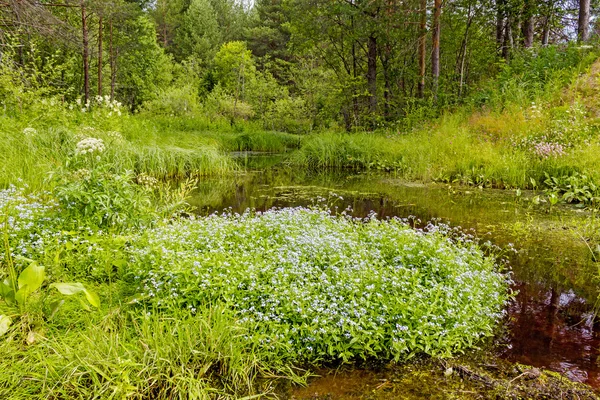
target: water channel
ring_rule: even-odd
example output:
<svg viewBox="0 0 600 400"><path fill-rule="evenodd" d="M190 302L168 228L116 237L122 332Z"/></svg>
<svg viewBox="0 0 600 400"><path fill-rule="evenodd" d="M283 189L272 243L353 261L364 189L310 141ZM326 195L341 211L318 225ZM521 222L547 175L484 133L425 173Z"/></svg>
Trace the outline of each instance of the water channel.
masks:
<svg viewBox="0 0 600 400"><path fill-rule="evenodd" d="M350 208L354 216L363 217L375 212L379 218L414 216L417 224L432 220L440 220L473 232L481 239L505 248L513 244L517 252L508 252L515 288L518 292L514 301L508 306L506 324L495 339L494 351L502 358L559 372L575 381L587 383L596 389L600 388L600 369L598 362L600 343L600 325L594 323L594 305L598 296L598 265L595 261L593 251L571 228L574 222L583 224L591 218L588 212L569 206L555 207L552 211L546 203L536 204L533 193L516 194L517 192L452 186L440 184L421 184L402 181L390 173L312 172L278 166L278 157L254 158L252 162L244 161L247 171L231 178L201 181L191 202L199 214L203 215L228 209L238 213L250 208L261 211L276 207L289 207L325 204L335 212ZM341 375L338 381L330 384L346 386Z"/></svg>

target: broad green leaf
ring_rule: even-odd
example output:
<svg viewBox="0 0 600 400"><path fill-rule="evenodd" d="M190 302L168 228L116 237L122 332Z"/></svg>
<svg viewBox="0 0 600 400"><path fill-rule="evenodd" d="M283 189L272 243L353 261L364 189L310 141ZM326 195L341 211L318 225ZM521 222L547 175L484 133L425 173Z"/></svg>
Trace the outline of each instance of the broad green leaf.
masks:
<svg viewBox="0 0 600 400"><path fill-rule="evenodd" d="M2 336L7 332L9 328L12 324L12 319L8 316L4 315L0 315L0 336Z"/></svg>
<svg viewBox="0 0 600 400"><path fill-rule="evenodd" d="M0 297L2 297L9 305L13 305L15 302L15 293L12 286L7 279L4 282L0 283Z"/></svg>
<svg viewBox="0 0 600 400"><path fill-rule="evenodd" d="M15 297L16 302L21 305L24 305L28 296L32 293L29 286L25 284L16 292Z"/></svg>
<svg viewBox="0 0 600 400"><path fill-rule="evenodd" d="M91 311L90 307L89 306L81 297L77 297L77 298L81 305L83 309L85 309L87 311Z"/></svg>
<svg viewBox="0 0 600 400"><path fill-rule="evenodd" d="M94 292L93 292L86 289L84 291L86 298L90 304L96 308L100 308L100 300L98 295Z"/></svg>
<svg viewBox="0 0 600 400"><path fill-rule="evenodd" d="M20 290L22 288L27 285L29 289L29 293L33 293L40 288L45 278L45 268L34 262L22 271L18 278L18 286Z"/></svg>
<svg viewBox="0 0 600 400"><path fill-rule="evenodd" d="M86 290L83 284L79 283L54 283L49 286L55 288L62 294L65 295L72 295L84 292Z"/></svg>

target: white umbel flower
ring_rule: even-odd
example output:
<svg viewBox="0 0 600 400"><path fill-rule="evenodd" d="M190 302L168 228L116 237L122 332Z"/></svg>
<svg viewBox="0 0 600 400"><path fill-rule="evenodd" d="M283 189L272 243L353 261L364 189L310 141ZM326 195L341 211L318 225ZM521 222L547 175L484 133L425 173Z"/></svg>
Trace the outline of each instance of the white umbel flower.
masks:
<svg viewBox="0 0 600 400"><path fill-rule="evenodd" d="M101 153L105 151L105 146L103 140L98 138L88 137L78 142L76 146L76 153L82 155L88 154Z"/></svg>
<svg viewBox="0 0 600 400"><path fill-rule="evenodd" d="M26 136L33 136L37 134L37 130L36 129L31 127L28 127L23 130L23 134Z"/></svg>

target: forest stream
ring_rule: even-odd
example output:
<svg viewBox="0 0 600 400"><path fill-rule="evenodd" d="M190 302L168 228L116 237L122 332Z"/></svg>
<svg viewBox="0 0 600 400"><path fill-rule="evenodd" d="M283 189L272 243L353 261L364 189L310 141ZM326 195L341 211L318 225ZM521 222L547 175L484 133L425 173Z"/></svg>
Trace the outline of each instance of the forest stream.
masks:
<svg viewBox="0 0 600 400"><path fill-rule="evenodd" d="M583 223L591 218L588 212L568 205L550 209L548 204L537 203L534 192L518 193L514 191L460 187L444 184L422 184L406 182L395 178L393 174L369 173L312 172L263 165L277 164L277 157L254 157L246 166L249 171L228 180L206 180L201 182L191 202L197 213L204 215L229 209L240 214L249 208L262 211L274 208L304 206L326 206L335 213L345 210L356 217L365 217L374 212L378 218L409 218L412 223L422 226L431 221L446 223L473 233L479 239L509 250L503 252L509 261L516 297L507 308L507 317L491 345L493 355L508 361L559 372L573 381L585 383L596 389L600 388L600 368L597 363L600 340L600 324L594 324L594 306L598 294L596 276L598 269L592 249L570 229L574 223ZM377 374L362 369L317 379L299 394L323 391L336 398L342 398L359 384L378 379ZM257 161L263 168L255 170Z"/></svg>

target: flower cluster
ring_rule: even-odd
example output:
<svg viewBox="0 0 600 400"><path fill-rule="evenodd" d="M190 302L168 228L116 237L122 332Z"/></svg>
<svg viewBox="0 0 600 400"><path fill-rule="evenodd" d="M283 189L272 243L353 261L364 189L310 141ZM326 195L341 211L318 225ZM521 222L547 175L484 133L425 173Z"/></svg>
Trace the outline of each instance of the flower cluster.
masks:
<svg viewBox="0 0 600 400"><path fill-rule="evenodd" d="M551 157L555 158L566 155L565 149L563 145L559 143L543 142L539 142L534 145L533 150L534 154L538 156L543 159L546 159Z"/></svg>
<svg viewBox="0 0 600 400"><path fill-rule="evenodd" d="M91 108L94 104L98 107L109 111L108 116L115 114L121 116L122 103L114 99L111 99L109 95L102 96L96 95L92 101L88 99L84 104L80 98L76 100L77 105L80 107L82 112L89 112Z"/></svg>
<svg viewBox="0 0 600 400"><path fill-rule="evenodd" d="M541 117L542 115L542 108L539 106L534 102L532 102L532 104L529 110L529 111L528 115L530 119L537 119Z"/></svg>
<svg viewBox="0 0 600 400"><path fill-rule="evenodd" d="M562 136L549 134L536 137L527 137L518 141L513 141L513 146L526 151L533 155L542 159L555 158L566 155L567 151L573 145L567 143L563 140L561 140Z"/></svg>
<svg viewBox="0 0 600 400"><path fill-rule="evenodd" d="M309 362L374 356L397 359L418 353L445 355L472 345L478 338L491 334L508 297L507 277L497 272L493 258L484 255L476 243L469 239L459 240L451 239L439 231L414 230L401 220L380 221L373 216L359 220L317 209L294 208L255 213L213 215L193 221L187 220L147 231L132 240L129 261L142 293L159 307L183 307L192 310L217 302L224 302L236 312L241 322L251 327L251 335L268 347L278 343L288 346L288 356Z"/></svg>
<svg viewBox="0 0 600 400"><path fill-rule="evenodd" d="M7 231L12 257L21 256L33 258L37 254L43 251L47 243L55 240L56 230L48 227L54 223L56 217L52 215L54 210L59 206L55 202L42 199L47 193L36 195L26 194L26 188L18 188L12 185L8 188L0 191L0 231ZM0 254L0 264L6 255L4 250Z"/></svg>
<svg viewBox="0 0 600 400"><path fill-rule="evenodd" d="M154 189L158 187L159 181L154 177L150 176L145 173L142 173L137 175L136 180L139 185L143 186L148 189Z"/></svg>
<svg viewBox="0 0 600 400"><path fill-rule="evenodd" d="M37 135L37 131L36 129L31 127L28 127L23 130L23 134L28 137Z"/></svg>
<svg viewBox="0 0 600 400"><path fill-rule="evenodd" d="M91 171L87 169L83 168L81 169L79 169L74 172L73 175L76 180L86 180L90 179L91 175Z"/></svg>
<svg viewBox="0 0 600 400"><path fill-rule="evenodd" d="M77 143L76 148L76 153L80 155L99 153L103 153L105 151L105 147L104 143L102 139L93 138L89 137L84 139L83 139Z"/></svg>
<svg viewBox="0 0 600 400"><path fill-rule="evenodd" d="M118 142L123 141L124 141L124 137L123 136L120 132L114 131L108 131L110 132L106 132L106 136L112 141Z"/></svg>

